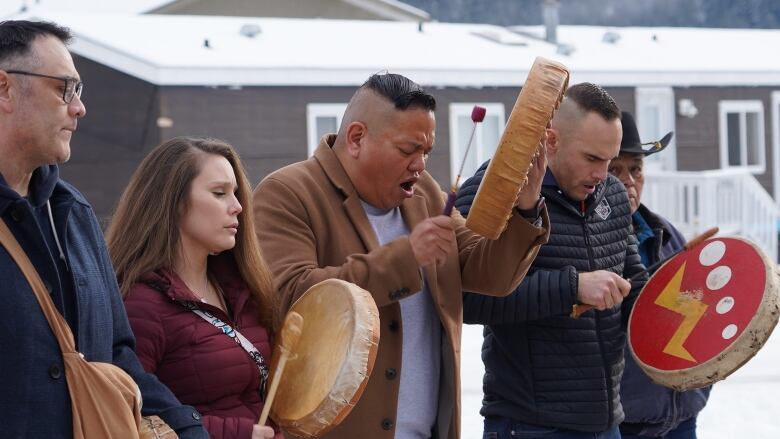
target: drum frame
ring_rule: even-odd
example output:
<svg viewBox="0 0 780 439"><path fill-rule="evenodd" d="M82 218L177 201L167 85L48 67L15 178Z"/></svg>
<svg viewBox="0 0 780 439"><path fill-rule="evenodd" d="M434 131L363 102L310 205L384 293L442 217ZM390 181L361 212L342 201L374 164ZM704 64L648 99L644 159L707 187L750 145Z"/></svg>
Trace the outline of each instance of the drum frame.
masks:
<svg viewBox="0 0 780 439"><path fill-rule="evenodd" d="M748 362L764 345L776 326L780 315L780 285L779 274L775 266L763 251L755 244L749 240L735 237L728 237L747 243L758 253L764 263L765 273L767 283L757 312L752 318L746 327L729 346L716 356L700 364L685 369L663 370L644 363L635 353L631 342L631 322L634 316L633 309L629 319L627 341L630 353L640 367L655 383L681 391L705 387L726 378ZM709 242L719 240L715 238L698 245L697 249ZM658 268L661 269L672 260Z"/></svg>
<svg viewBox="0 0 780 439"><path fill-rule="evenodd" d="M377 357L380 332L379 312L374 300L370 293L351 283L337 279L328 279L313 286L294 302L289 311L300 311L299 307L307 301L320 300L328 300L323 297L314 297L313 294L327 295L327 288L347 289L353 293L352 309L344 311L354 315L355 322L350 341L329 392L313 409L295 419L278 412L280 408L276 404L271 407L271 418L287 433L306 438L322 436L337 426L350 412L361 396L367 385ZM295 369L295 355L288 362L279 384L279 396L285 393L285 379L306 379L306 377L291 377L288 372ZM328 337L319 331L313 336L311 324L307 331L306 314L302 313L304 319L303 330L297 346L301 346L301 340L307 337ZM280 349L278 343L274 349L271 365L271 380L276 370L276 365L280 356ZM363 303L367 309L359 312L354 308L357 303ZM311 385L311 392L315 391L316 385ZM356 350L356 344L360 344L361 348ZM360 340L354 337L369 337ZM362 377L357 383L355 377ZM362 327L366 331L359 331Z"/></svg>

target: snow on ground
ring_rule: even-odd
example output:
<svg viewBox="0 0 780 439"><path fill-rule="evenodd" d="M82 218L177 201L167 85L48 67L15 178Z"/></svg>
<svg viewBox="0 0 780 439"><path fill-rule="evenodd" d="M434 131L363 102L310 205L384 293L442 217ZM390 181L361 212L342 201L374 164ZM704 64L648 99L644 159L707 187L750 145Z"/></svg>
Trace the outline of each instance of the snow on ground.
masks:
<svg viewBox="0 0 780 439"><path fill-rule="evenodd" d="M780 334L779 330L769 340L763 349L748 363L724 381L717 383L713 390L708 404L699 417L698 435L700 439L780 439ZM463 329L463 338L461 358L462 364L462 438L467 439L478 439L482 437L483 418L478 414L481 407L482 391L481 383L484 370L481 360L482 326L465 325Z"/></svg>

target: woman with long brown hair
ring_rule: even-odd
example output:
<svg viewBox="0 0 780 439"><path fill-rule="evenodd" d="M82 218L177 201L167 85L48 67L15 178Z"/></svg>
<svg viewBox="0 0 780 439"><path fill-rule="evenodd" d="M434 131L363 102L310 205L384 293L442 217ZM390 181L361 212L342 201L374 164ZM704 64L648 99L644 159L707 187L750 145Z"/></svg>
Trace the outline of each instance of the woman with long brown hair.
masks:
<svg viewBox="0 0 780 439"><path fill-rule="evenodd" d="M238 155L230 145L215 139L177 137L157 147L143 160L122 196L107 232L107 241L136 341L137 355L146 370L155 374L184 403L194 406L201 412L203 423L212 438L248 439L282 437L271 428L254 425L260 415L271 350L270 345L272 280L257 243L251 206L251 189Z"/></svg>

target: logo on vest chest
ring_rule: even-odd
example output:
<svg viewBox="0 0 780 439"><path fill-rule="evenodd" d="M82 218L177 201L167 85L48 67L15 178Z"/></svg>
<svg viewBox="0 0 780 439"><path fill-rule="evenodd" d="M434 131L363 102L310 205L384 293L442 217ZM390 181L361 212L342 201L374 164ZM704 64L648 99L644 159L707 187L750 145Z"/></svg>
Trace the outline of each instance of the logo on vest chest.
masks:
<svg viewBox="0 0 780 439"><path fill-rule="evenodd" d="M605 197L597 206L594 211L602 220L606 220L610 215L612 211L611 207L608 203Z"/></svg>

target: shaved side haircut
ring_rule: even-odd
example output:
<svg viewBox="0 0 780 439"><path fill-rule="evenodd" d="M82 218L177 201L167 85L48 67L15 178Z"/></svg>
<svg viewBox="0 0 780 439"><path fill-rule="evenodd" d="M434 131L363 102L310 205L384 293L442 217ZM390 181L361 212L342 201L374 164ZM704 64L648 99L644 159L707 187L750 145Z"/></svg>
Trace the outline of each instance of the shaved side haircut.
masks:
<svg viewBox="0 0 780 439"><path fill-rule="evenodd" d="M578 128L581 121L588 113L593 112L599 115L606 121L612 121L621 118L621 112L617 104L611 96L601 87L592 83L585 82L569 87L565 94L565 97L559 109L555 114L551 124L553 128L557 129L563 133L567 133L574 129Z"/></svg>
<svg viewBox="0 0 780 439"><path fill-rule="evenodd" d="M359 89L368 89L373 91L393 103L396 110L405 110L411 108L417 108L435 111L436 107L436 102L434 97L426 92L420 85L402 75L389 73L384 74L373 74Z"/></svg>

